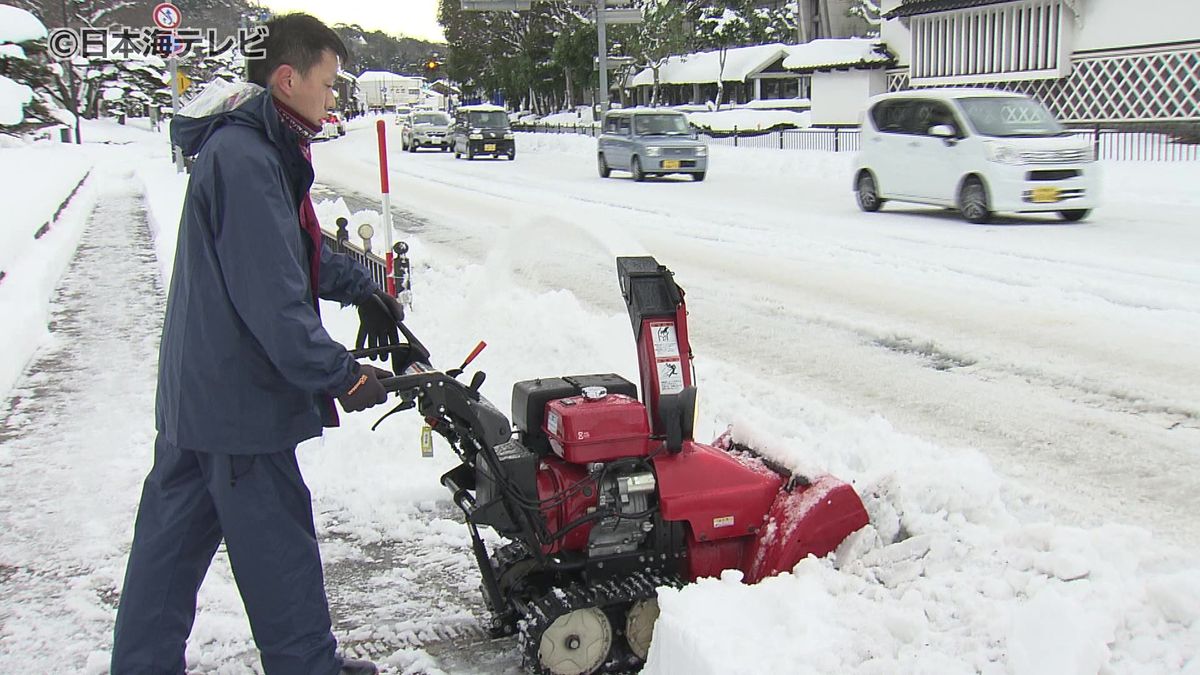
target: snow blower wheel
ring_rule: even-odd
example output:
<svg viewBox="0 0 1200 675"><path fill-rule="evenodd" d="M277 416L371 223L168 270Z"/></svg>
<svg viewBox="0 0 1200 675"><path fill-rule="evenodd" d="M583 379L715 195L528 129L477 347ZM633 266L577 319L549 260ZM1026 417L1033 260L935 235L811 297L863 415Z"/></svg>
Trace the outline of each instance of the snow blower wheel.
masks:
<svg viewBox="0 0 1200 675"><path fill-rule="evenodd" d="M646 661L651 642L655 623L659 615L659 607L657 598L645 598L635 603L628 612L626 619L625 635L630 649L641 661Z"/></svg>
<svg viewBox="0 0 1200 675"><path fill-rule="evenodd" d="M595 672L605 661L612 646L612 628L605 613L594 606L570 612L556 619L541 635L538 653L538 664L543 672L555 675L583 675Z"/></svg>

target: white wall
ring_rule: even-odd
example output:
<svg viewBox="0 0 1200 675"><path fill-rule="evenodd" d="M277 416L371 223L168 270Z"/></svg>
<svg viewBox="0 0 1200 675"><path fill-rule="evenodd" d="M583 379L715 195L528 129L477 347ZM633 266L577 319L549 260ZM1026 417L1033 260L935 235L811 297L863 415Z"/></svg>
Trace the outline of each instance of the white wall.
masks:
<svg viewBox="0 0 1200 675"><path fill-rule="evenodd" d="M1078 0L1072 3L1081 10L1081 20L1077 22L1075 35L1067 37L1073 51L1116 48L1191 40L1200 40L1200 0ZM882 22L881 38L896 55L898 65L907 66L911 63L909 30L901 20L894 19ZM901 5L901 0L881 0L881 11L886 13Z"/></svg>
<svg viewBox="0 0 1200 675"><path fill-rule="evenodd" d="M880 30L880 37L897 58L896 63L900 66L908 66L910 62L910 34L908 28L899 20L883 20ZM883 0L880 4L883 15L901 5L901 0Z"/></svg>
<svg viewBox="0 0 1200 675"><path fill-rule="evenodd" d="M1200 40L1200 0L1139 0L1135 3L1128 0L1077 0L1082 12L1074 45L1075 50L1093 50L1193 40Z"/></svg>
<svg viewBox="0 0 1200 675"><path fill-rule="evenodd" d="M886 73L879 68L870 70L859 70L824 72L814 73L812 77L811 114L812 124L817 125L846 124L858 124L868 98L886 91Z"/></svg>

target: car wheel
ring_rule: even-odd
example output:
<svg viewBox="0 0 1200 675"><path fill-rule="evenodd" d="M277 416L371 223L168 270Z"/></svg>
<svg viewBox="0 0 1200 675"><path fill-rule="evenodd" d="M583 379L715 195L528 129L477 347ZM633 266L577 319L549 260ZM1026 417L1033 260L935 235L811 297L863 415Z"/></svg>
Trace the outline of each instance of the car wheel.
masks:
<svg viewBox="0 0 1200 675"><path fill-rule="evenodd" d="M632 160L631 165L631 171L633 179L638 182L644 181L646 177L643 172L639 158L635 156Z"/></svg>
<svg viewBox="0 0 1200 675"><path fill-rule="evenodd" d="M516 155L515 147L514 149L509 150L506 156L509 161L515 161Z"/></svg>
<svg viewBox="0 0 1200 675"><path fill-rule="evenodd" d="M469 143L466 148L466 151L465 155L467 160L472 161L475 159L475 155Z"/></svg>
<svg viewBox="0 0 1200 675"><path fill-rule="evenodd" d="M972 176L964 182L959 194L959 209L965 219L974 224L985 224L990 222L992 214L989 207L987 194L985 186L977 177Z"/></svg>
<svg viewBox="0 0 1200 675"><path fill-rule="evenodd" d="M877 212L883 204L883 200L879 198L877 187L874 177L869 171L863 171L857 181L856 188L857 201L861 210L865 212Z"/></svg>
<svg viewBox="0 0 1200 675"><path fill-rule="evenodd" d="M603 153L598 153L597 158L597 166L600 177L607 178L611 175L611 169L608 165Z"/></svg>
<svg viewBox="0 0 1200 675"><path fill-rule="evenodd" d="M694 172L690 174L693 181L698 182L704 181L706 177L706 172Z"/></svg>
<svg viewBox="0 0 1200 675"><path fill-rule="evenodd" d="M1085 219L1090 213L1090 209L1077 209L1075 210L1065 210L1058 212L1059 217L1065 221L1076 222Z"/></svg>

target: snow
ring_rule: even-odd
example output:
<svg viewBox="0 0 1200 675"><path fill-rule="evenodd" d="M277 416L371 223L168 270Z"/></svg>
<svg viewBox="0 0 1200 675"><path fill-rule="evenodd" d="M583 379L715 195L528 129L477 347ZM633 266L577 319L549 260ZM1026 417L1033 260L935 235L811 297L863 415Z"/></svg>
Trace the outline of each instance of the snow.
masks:
<svg viewBox="0 0 1200 675"><path fill-rule="evenodd" d="M8 5L0 5L0 44L5 43L16 44L46 38L48 34L47 29L33 14L25 10Z"/></svg>
<svg viewBox="0 0 1200 675"><path fill-rule="evenodd" d="M798 45L791 45L787 47L788 54L783 63L784 67L790 70L804 71L858 65L884 65L890 60L883 43L876 39L864 38L842 38L838 39L819 39Z"/></svg>
<svg viewBox="0 0 1200 675"><path fill-rule="evenodd" d="M879 214L858 213L849 190L850 154L712 147L708 181L599 179L594 168L595 139L574 135L518 134L518 161L456 161L449 154L391 152L391 184L400 236L412 247L414 302L409 325L434 352L435 364L457 364L481 338L489 345L473 366L489 372L481 391L504 411L515 380L566 373L615 372L636 380L636 355L614 275L614 255L653 254L674 270L687 295L700 392L697 438L713 439L729 425L777 462L849 480L863 497L872 521L828 559L802 561L792 572L749 586L734 572L660 595L662 610L645 673L1190 673L1200 672L1199 492L1200 382L1200 269L1196 267L1199 164L1104 163L1105 206L1078 226L1030 217L974 227L941 210L890 204ZM140 482L149 464L156 332L162 309L125 301L122 271L77 268L79 286L55 300L56 322L71 316L74 289L95 289L91 317L126 321L73 342L50 340L20 383L0 433L0 576L5 622L0 629L0 672L16 671L31 653L51 653L67 672L105 673L112 618ZM302 446L299 455L312 491L338 637L349 651L384 662L389 672L510 673L520 663L509 642L479 640L480 599L466 534L437 479L454 462L440 441L431 460L419 456L419 416L401 412L372 434L373 410ZM149 275L167 278L186 178L173 174L161 135L113 125L84 135L132 144L85 147L101 176L90 238L136 218L139 188L155 239ZM317 211L326 229L337 215L378 226L373 117L351 120L348 136L315 146ZM222 552L204 582L188 667L201 672L258 672L241 602ZM322 313L334 337L349 343L358 325L355 312L327 302ZM84 387L63 395L55 359L71 363ZM17 194L36 192L32 173L3 180ZM23 293L24 301L49 301L49 283ZM64 407L38 414L58 394ZM18 325L4 305L3 325ZM94 256L103 238L81 249Z"/></svg>
<svg viewBox="0 0 1200 675"><path fill-rule="evenodd" d="M719 51L708 51L679 56L672 56L659 68L659 84L673 84L714 83L721 72ZM767 44L727 49L723 76L724 81L743 81L750 75L770 65L785 53L786 44ZM653 71L647 67L632 78L629 87L654 85Z"/></svg>
<svg viewBox="0 0 1200 675"><path fill-rule="evenodd" d="M890 58L881 52L882 43L874 39L860 38L817 39L803 45L790 45L779 43L731 48L727 50L722 80L729 82L743 81L782 58L784 68L800 72L843 66L883 66ZM672 85L716 82L721 72L719 51L708 51L670 57L659 69L659 83ZM655 83L652 69L645 68L631 78L629 87L651 86Z"/></svg>
<svg viewBox="0 0 1200 675"><path fill-rule="evenodd" d="M23 48L15 44L0 44L0 58L8 58L25 60L26 56Z"/></svg>
<svg viewBox="0 0 1200 675"><path fill-rule="evenodd" d="M0 126L14 126L20 124L24 118L24 106L31 102L33 95L33 90L26 85L17 82L0 74Z"/></svg>

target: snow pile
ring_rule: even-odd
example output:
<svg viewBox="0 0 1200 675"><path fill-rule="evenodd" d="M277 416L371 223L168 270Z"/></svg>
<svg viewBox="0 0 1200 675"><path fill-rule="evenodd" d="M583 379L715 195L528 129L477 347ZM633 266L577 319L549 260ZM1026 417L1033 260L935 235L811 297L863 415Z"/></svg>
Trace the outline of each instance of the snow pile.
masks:
<svg viewBox="0 0 1200 675"><path fill-rule="evenodd" d="M83 188L55 221L56 214L90 169L92 164L68 146L53 144L37 144L11 148L0 148L0 204L4 204L5 218L0 227L0 272L5 273L0 283L0 316L11 329L0 332L0 394L7 393L33 353L49 336L46 326L51 292L64 271L77 243L94 197ZM53 225L39 240L34 235L46 224Z"/></svg>

